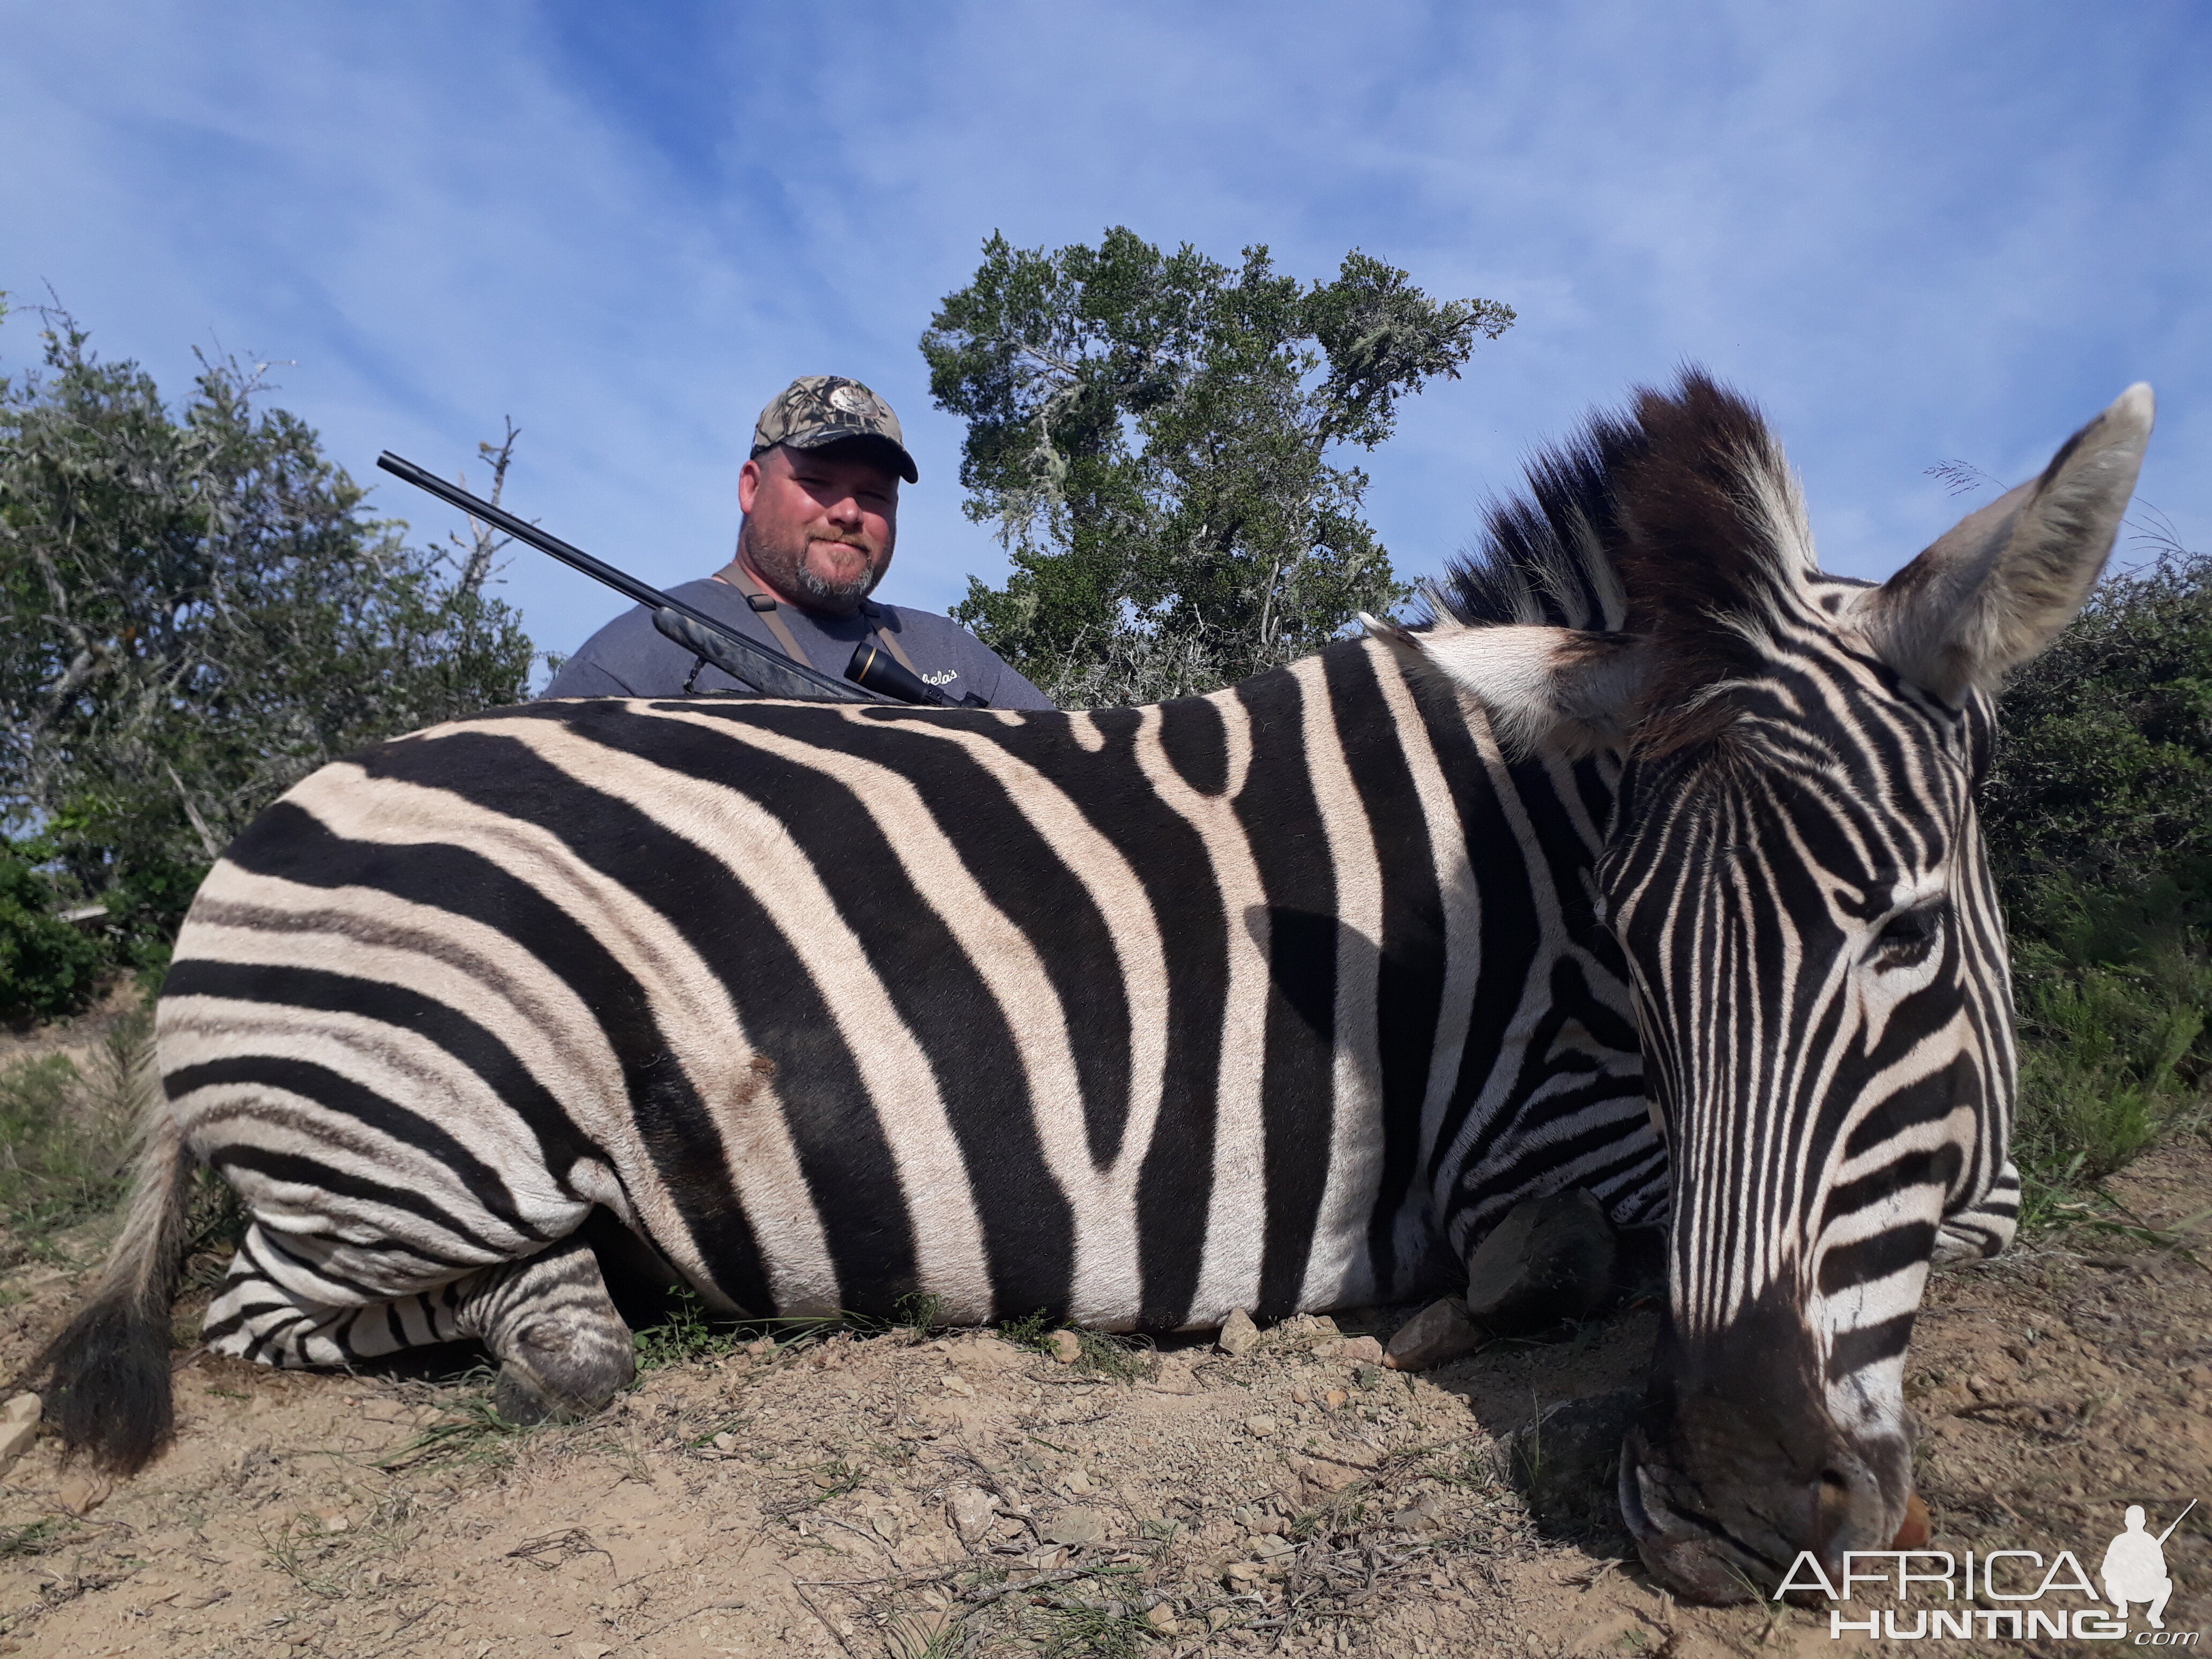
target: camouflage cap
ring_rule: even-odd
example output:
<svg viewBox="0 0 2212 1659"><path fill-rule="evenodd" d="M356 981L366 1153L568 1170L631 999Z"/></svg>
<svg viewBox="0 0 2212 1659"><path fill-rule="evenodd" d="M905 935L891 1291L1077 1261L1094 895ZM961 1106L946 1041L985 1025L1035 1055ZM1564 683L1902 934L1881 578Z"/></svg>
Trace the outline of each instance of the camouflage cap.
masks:
<svg viewBox="0 0 2212 1659"><path fill-rule="evenodd" d="M884 440L896 451L897 472L908 483L919 482L916 465L904 446L899 421L888 404L869 388L854 379L833 375L808 375L795 380L763 410L756 426L752 452L754 457L779 444L810 450L848 439L866 437Z"/></svg>

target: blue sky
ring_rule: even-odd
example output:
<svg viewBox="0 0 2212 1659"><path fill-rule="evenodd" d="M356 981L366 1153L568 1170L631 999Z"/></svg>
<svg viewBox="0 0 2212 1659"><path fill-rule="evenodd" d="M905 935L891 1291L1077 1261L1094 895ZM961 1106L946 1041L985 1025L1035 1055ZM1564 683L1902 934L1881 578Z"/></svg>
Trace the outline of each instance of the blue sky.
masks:
<svg viewBox="0 0 2212 1659"><path fill-rule="evenodd" d="M1520 325L1405 410L1398 438L1370 459L1370 514L1406 575L1428 571L1471 536L1485 495L1511 486L1528 447L1686 358L1706 362L1763 401L1808 482L1816 536L1832 569L1882 575L1963 510L1923 470L1952 457L2015 479L2133 379L2155 383L2162 415L2141 491L2200 546L2212 542L2212 11L2179 0L2094 8L2019 4L1067 5L40 5L0 0L0 284L20 307L53 288L108 355L137 357L181 391L195 344L289 362L273 378L358 478L386 446L449 474L510 414L524 431L509 501L563 536L663 584L719 566L735 532L734 480L759 404L796 373L839 371L867 380L899 410L921 464L885 598L943 609L1003 556L958 511L957 422L930 409L916 337L994 228L1026 246L1093 239L1110 223L1224 257L1266 241L1283 269L1322 276L1354 245L1407 269L1431 293L1506 300ZM543 647L570 649L619 602L534 554L517 551L504 587ZM447 510L386 480L374 499L428 540L452 526ZM35 321L19 313L0 329L0 367L35 355Z"/></svg>

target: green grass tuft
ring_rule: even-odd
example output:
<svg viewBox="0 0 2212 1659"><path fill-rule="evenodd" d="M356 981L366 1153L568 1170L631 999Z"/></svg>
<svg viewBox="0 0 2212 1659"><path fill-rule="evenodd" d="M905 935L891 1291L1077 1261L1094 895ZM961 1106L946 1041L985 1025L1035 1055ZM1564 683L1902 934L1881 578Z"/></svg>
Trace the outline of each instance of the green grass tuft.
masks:
<svg viewBox="0 0 2212 1659"><path fill-rule="evenodd" d="M668 1292L662 1322L635 1332L634 1340L638 1370L642 1372L721 1356L733 1351L741 1338L733 1324L717 1319L697 1293L688 1286L678 1286Z"/></svg>

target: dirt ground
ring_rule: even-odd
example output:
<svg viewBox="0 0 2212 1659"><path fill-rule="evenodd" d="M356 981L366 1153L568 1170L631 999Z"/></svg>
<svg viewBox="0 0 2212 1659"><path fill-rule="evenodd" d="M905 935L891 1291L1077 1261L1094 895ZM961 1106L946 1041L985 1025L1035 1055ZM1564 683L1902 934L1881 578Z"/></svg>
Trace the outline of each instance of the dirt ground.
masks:
<svg viewBox="0 0 2212 1659"><path fill-rule="evenodd" d="M1644 1577L1600 1495L1531 1510L1506 1443L1538 1411L1636 1384L1654 1335L1651 1313L1632 1309L1547 1341L1504 1342L1414 1380L1376 1367L1370 1342L1412 1309L1289 1322L1237 1358L1205 1344L1129 1357L1093 1339L1071 1363L986 1334L843 1333L717 1352L664 1337L635 1389L589 1424L511 1432L495 1423L466 1353L370 1375L289 1374L180 1352L176 1446L140 1476L112 1488L62 1465L42 1437L0 1480L0 1654L454 1658L692 1659L692 1656L1307 1653L1683 1656L1837 1651L1826 1610L1676 1606ZM2198 1140L2155 1151L2109 1185L2120 1205L1993 1263L1937 1277L1912 1351L1908 1395L1923 1425L1918 1476L1939 1549L2073 1549L2094 1572L2130 1501L2162 1528L2192 1496L2212 1501L2212 1273L2148 1230L2207 1227L2212 1155ZM34 1258L0 1277L0 1374L13 1374L66 1315L85 1264ZM2212 1626L2212 1517L2200 1506L2167 1542L2172 1632ZM1979 1653L2023 1644L1931 1644Z"/></svg>

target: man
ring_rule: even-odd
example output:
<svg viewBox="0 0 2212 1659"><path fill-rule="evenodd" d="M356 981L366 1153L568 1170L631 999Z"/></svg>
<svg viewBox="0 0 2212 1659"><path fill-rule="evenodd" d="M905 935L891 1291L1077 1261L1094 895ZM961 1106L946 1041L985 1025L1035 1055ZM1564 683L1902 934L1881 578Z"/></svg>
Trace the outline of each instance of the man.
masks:
<svg viewBox="0 0 2212 1659"><path fill-rule="evenodd" d="M2124 1510L2124 1530L2112 1540L2101 1565L2100 1576L2120 1620L2126 1620L2130 1601L2146 1603L2148 1621L2154 1630L2163 1630L2162 1613L2173 1588L2164 1562L2162 1545L2173 1528L2154 1537L2146 1532L2146 1512L2142 1505L2130 1505Z"/></svg>
<svg viewBox="0 0 2212 1659"><path fill-rule="evenodd" d="M1053 703L969 632L941 616L871 600L894 556L899 481L919 482L893 410L866 386L844 376L802 376L768 404L757 423L751 452L739 475L738 505L744 516L733 561L716 575L676 587L672 595L738 632L827 674L842 678L857 645L870 641L956 702L974 694L997 708L1048 709ZM564 665L544 693L548 697L680 696L698 659L658 632L641 605L599 629ZM738 684L709 665L692 682L696 690L731 690Z"/></svg>

